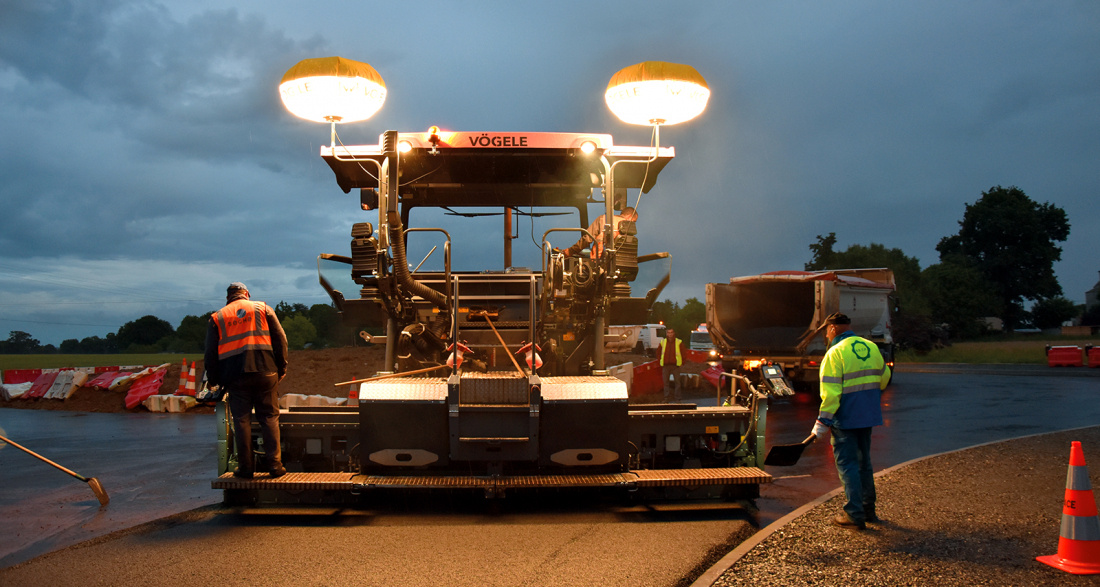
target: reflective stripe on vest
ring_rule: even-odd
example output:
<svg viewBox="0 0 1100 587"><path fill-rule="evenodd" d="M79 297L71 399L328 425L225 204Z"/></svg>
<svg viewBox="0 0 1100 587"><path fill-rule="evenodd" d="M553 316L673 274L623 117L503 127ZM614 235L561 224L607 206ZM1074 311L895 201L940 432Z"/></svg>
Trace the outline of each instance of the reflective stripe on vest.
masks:
<svg viewBox="0 0 1100 587"><path fill-rule="evenodd" d="M252 302L242 298L231 303L213 315L219 331L218 354L220 360L249 351L273 350L266 316L265 305L261 302Z"/></svg>

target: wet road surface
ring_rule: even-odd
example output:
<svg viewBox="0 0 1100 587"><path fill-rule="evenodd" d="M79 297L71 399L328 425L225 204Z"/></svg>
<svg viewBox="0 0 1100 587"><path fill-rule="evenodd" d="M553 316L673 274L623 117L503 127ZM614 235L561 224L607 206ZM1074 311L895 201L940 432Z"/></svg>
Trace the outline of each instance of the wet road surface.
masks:
<svg viewBox="0 0 1100 587"><path fill-rule="evenodd" d="M1100 425L1100 369L1051 368L1043 366L902 366L883 396L884 426L874 429L872 441L872 461L876 471L920 457L1005 439L1082 427ZM809 501L840 486L828 442L814 443L806 449L796 466L767 468L776 480L763 488L756 504L760 509L759 520L761 528ZM800 393L796 397L771 401L768 414L767 445L799 443L810 434L821 400L813 393Z"/></svg>
<svg viewBox="0 0 1100 587"><path fill-rule="evenodd" d="M148 544L149 534L183 553L183 561L215 550L220 541L243 534L277 548L267 535L277 535L284 544L316 543L322 530L352 526L372 527L363 536L371 541L371 552L390 553L382 559L369 558L380 572L411 573L433 559L431 567L457 576L512 578L531 576L549 578L556 572L603 584L672 584L732 536L737 525L763 527L806 502L839 486L827 444L809 447L796 467L768 468L777 481L763 487L756 514L735 505L590 509L546 507L508 511L448 513L401 507L340 517L250 516L214 510L143 531L139 544ZM0 409L0 427L14 440L82 474L97 477L111 496L111 504L102 511L88 486L10 447L0 448L0 517L15 521L14 530L0 537L0 568L122 528L220 501L220 494L208 488L215 464L212 417L177 415L111 415ZM1093 400L1100 387L1100 370L1024 370L942 369L916 373L903 368L884 397L886 425L875 430L873 445L876 470L922 456L991 441L1100 423L1100 403ZM816 395L802 394L770 404L768 419L768 445L799 442L808 434L819 407ZM628 560L621 566L601 563L599 555ZM119 548L135 548L134 537L118 537ZM306 558L300 564L317 570L319 561ZM465 555L449 555L465 545ZM502 561L487 566L483 557ZM472 545L495 544L491 550ZM536 561L525 567L518 560Z"/></svg>
<svg viewBox="0 0 1100 587"><path fill-rule="evenodd" d="M108 414L44 410L0 409L0 434L66 468L100 481L111 502L102 509L89 485L13 447L0 442L0 519L4 519L0 542L0 569L42 554L112 532L220 501L220 493L209 489L216 467L213 415L151 414Z"/></svg>

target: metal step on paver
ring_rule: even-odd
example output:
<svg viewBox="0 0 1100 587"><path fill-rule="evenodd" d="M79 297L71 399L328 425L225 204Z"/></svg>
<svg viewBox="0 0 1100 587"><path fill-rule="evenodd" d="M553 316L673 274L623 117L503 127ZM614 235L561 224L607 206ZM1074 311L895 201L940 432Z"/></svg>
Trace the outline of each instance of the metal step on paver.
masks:
<svg viewBox="0 0 1100 587"><path fill-rule="evenodd" d="M330 490L349 490L367 488L472 489L564 488L571 487L690 487L710 485L757 484L772 482L772 476L757 467L639 470L620 473L496 476L445 475L363 475L349 472L331 473L290 473L278 478L271 478L262 472L251 479L240 479L227 472L212 482L212 489L247 490L283 490L294 491L311 489Z"/></svg>

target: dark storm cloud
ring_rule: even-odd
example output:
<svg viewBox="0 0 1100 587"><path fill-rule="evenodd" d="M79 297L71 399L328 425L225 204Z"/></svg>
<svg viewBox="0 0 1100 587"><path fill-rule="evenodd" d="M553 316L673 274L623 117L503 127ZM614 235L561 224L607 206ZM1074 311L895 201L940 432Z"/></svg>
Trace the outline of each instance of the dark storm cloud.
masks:
<svg viewBox="0 0 1100 587"><path fill-rule="evenodd" d="M647 145L651 131L617 122L601 99L608 79L618 69L650 58L691 64L706 77L713 93L707 111L696 121L662 129L661 144L676 146L678 155L640 205L643 250L673 253L672 300L703 296L702 283L765 271L802 268L816 235L837 232L839 248L876 242L934 264L938 239L956 232L965 207L994 185L1017 185L1035 200L1064 207L1074 227L1057 271L1069 298L1079 301L1096 280L1099 212L1095 204L1100 148L1100 5L1092 1L1049 3L1002 1L896 3L716 2L397 3L385 4L236 2L227 10L222 2L7 1L0 12L0 212L0 335L42 308L5 301L112 301L135 280L166 305L96 307L98 320L124 322L151 312L171 321L219 301L229 280L264 284L266 299L319 303L312 259L317 252L346 253L349 223L361 220L354 195L342 194L316 151L329 140L327 128L295 119L282 108L275 88L284 71L302 58L336 55L369 62L383 75L391 94L380 113L365 123L340 126L340 138L349 144L374 144L382 130L420 131L431 125L466 131L590 131L612 133L617 144ZM473 224L442 217L465 267L499 263L500 239L463 236ZM52 316L41 320L74 324L81 320ZM56 343L29 323L25 329ZM81 336L106 330L88 326Z"/></svg>
<svg viewBox="0 0 1100 587"><path fill-rule="evenodd" d="M318 37L294 40L270 28L259 15L244 16L233 10L211 10L180 21L157 2L7 2L0 21L0 123L7 137L0 145L0 244L8 259L0 259L0 282L6 295L0 314L7 328L50 332L54 325L73 324L82 336L110 331L89 324L120 323L149 312L176 321L187 311L203 312L219 299L216 286L210 302L187 305L210 282L249 278L264 284L262 267L274 262L300 276L316 252L314 238L336 224L327 211L309 205L311 159L318 143L302 142L279 104L275 84L288 64L321 51ZM296 260L262 244L278 233L279 243L302 253ZM128 295L136 281L148 297ZM295 298L297 288L282 287L281 296ZM32 276L47 273L56 276L43 281ZM143 306L136 302L151 298L161 301Z"/></svg>
<svg viewBox="0 0 1100 587"><path fill-rule="evenodd" d="M208 12L179 23L162 6L154 3L94 2L21 3L0 26L0 60L19 75L5 94L27 109L9 113L23 143L14 148L1 176L6 237L40 252L56 247L81 255L133 254L136 246L168 254L181 239L200 241L229 231L229 219L221 216L228 196L246 194L258 181L283 172L287 161L297 174L307 164L293 151L293 125L273 124L283 113L270 80L279 78L286 63L317 49L318 41L297 42L269 29L258 16L243 17L233 10ZM264 217L264 208L252 209L258 223L278 223L286 215ZM62 234L41 231L49 223L66 227ZM284 194L272 194L272 204L285 204ZM58 132L43 136L42 129Z"/></svg>

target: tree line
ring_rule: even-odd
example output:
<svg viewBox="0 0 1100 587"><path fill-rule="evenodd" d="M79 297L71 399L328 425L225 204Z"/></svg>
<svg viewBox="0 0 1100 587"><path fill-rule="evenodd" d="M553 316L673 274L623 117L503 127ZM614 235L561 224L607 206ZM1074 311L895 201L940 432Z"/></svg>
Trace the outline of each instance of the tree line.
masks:
<svg viewBox="0 0 1100 587"><path fill-rule="evenodd" d="M24 331L11 331L7 340L0 342L0 354L80 354L147 353L203 353L209 316L218 309L213 309L208 313L199 316L187 315L174 327L165 320L149 315L124 324L117 332L99 336L64 340L58 348L51 344L44 345ZM332 305L316 304L310 307L300 303L292 304L280 301L274 309L287 336L289 349L340 347L355 344L358 333L341 324L337 311Z"/></svg>

